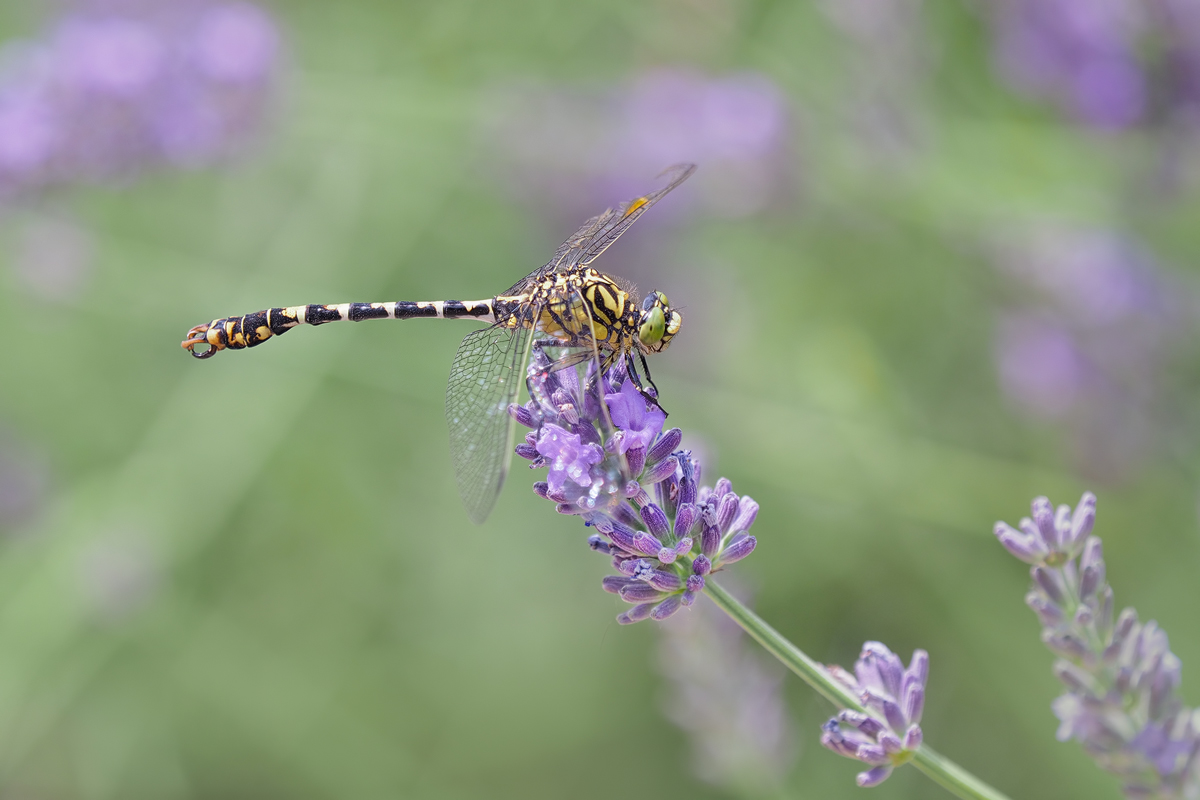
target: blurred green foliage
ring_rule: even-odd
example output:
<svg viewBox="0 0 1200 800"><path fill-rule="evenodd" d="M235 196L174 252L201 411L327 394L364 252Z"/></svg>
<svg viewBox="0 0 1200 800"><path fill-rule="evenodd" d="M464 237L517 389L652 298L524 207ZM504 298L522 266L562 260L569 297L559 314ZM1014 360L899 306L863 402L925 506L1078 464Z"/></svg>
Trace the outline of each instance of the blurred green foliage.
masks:
<svg viewBox="0 0 1200 800"><path fill-rule="evenodd" d="M479 116L491 86L530 79L616 87L645 67L686 64L713 73L755 69L779 84L795 108L800 188L794 202L754 217L683 225L669 246L670 263L645 268L689 315L682 335L654 369L673 423L703 438L725 476L760 502L759 553L736 568L757 589L756 610L818 660L851 663L863 639L881 639L903 656L922 646L933 658L924 735L935 747L1015 798L1119 797L1118 787L1075 746L1055 744L1050 661L1022 599L1028 576L991 538L992 522L1022 516L1036 493L1073 504L1086 486L1100 495L1098 523L1118 601L1160 621L1185 665L1185 696L1194 702L1200 639L1197 617L1196 348L1185 342L1165 379L1177 417L1135 472L1106 485L1076 472L1062 427L1020 417L999 394L991 358L997 303L1007 291L982 243L1015 225L1049 217L1138 235L1185 285L1200 255L1200 196L1193 187L1163 201L1137 185L1159 146L1153 131L1095 136L1008 94L990 73L984 23L963 3L930 0L921 18L929 62L914 111L925 143L898 164L882 164L848 131L844 105L862 56L813 4L780 2L294 2L273 6L286 30L293 73L273 130L253 153L222 171L154 175L123 187L62 192L8 214L0 239L8 255L28 221L70 215L94 236L95 264L78 296L55 302L32 295L12 270L0 270L0 424L49 474L39 508L0 541L0 779L9 798L331 797L492 798L725 797L688 775L686 736L662 719L652 624L617 629L618 601L598 589L607 564L583 547L584 529L533 496L519 464L488 525L473 528L457 503L441 415L443 384L464 323L341 326L297 332L266 349L196 364L176 344L189 326L222 315L289 303L486 296L537 266L565 234L510 198L493 178ZM852 797L854 766L815 746L828 707L795 680L788 687L802 748L781 797ZM874 794L887 798L943 796L919 774L903 769ZM0 19L10 36L36 31L36 13L10 7ZM662 221L654 212L619 247L632 247Z"/></svg>

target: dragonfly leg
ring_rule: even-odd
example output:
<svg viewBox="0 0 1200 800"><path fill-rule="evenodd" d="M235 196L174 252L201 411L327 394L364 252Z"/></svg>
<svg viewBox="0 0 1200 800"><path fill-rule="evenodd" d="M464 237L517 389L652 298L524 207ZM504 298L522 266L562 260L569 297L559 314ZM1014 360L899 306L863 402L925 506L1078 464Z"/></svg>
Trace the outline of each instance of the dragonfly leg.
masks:
<svg viewBox="0 0 1200 800"><path fill-rule="evenodd" d="M639 350L638 355L648 388L643 385L635 364L632 358L627 357L627 362L629 366L628 373L635 386L646 400L658 406L666 416L670 414L659 403L658 399L659 393L650 375L649 368L644 355Z"/></svg>

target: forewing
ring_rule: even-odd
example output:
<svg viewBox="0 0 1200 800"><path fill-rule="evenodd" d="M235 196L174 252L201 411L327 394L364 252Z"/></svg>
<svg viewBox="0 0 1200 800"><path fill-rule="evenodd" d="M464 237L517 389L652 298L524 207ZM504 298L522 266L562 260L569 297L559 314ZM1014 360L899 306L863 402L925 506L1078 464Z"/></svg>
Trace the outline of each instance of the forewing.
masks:
<svg viewBox="0 0 1200 800"><path fill-rule="evenodd" d="M507 412L508 405L516 401L524 377L532 335L524 328L489 327L474 331L466 336L458 349L451 369L446 398L446 415L449 428L450 448L460 495L469 516L475 523L482 523L491 512L507 474L514 446L514 422Z"/></svg>
<svg viewBox="0 0 1200 800"><path fill-rule="evenodd" d="M648 194L620 204L591 219L561 245L545 268L545 272L568 269L577 265L586 265L593 261L624 233L648 209L690 176L697 169L695 164L678 164L669 168L659 176L666 181L662 187Z"/></svg>

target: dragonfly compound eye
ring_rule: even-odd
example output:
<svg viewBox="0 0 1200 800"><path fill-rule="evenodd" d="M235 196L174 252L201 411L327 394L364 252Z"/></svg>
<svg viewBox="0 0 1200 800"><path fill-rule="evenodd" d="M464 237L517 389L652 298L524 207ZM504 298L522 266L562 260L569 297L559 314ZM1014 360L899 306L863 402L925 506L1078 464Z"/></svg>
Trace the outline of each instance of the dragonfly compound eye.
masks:
<svg viewBox="0 0 1200 800"><path fill-rule="evenodd" d="M672 310L666 297L662 292L652 292L643 300L638 331L639 342L647 352L658 353L665 349L674 335L680 329L682 317L678 312Z"/></svg>

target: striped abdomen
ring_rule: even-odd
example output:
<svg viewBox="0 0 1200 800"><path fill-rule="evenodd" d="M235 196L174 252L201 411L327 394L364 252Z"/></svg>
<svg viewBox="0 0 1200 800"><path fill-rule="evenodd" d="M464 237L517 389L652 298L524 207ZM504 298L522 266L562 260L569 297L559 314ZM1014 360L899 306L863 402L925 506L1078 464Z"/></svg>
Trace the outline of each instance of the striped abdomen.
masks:
<svg viewBox="0 0 1200 800"><path fill-rule="evenodd" d="M477 301L458 301L452 300L424 302L352 303L271 308L237 317L215 319L206 324L193 327L181 345L198 358L206 358L223 349L242 349L256 346L299 325L318 325L339 321L360 321L372 319L463 318L495 323L496 299ZM199 344L207 344L210 348L203 353L193 350Z"/></svg>

